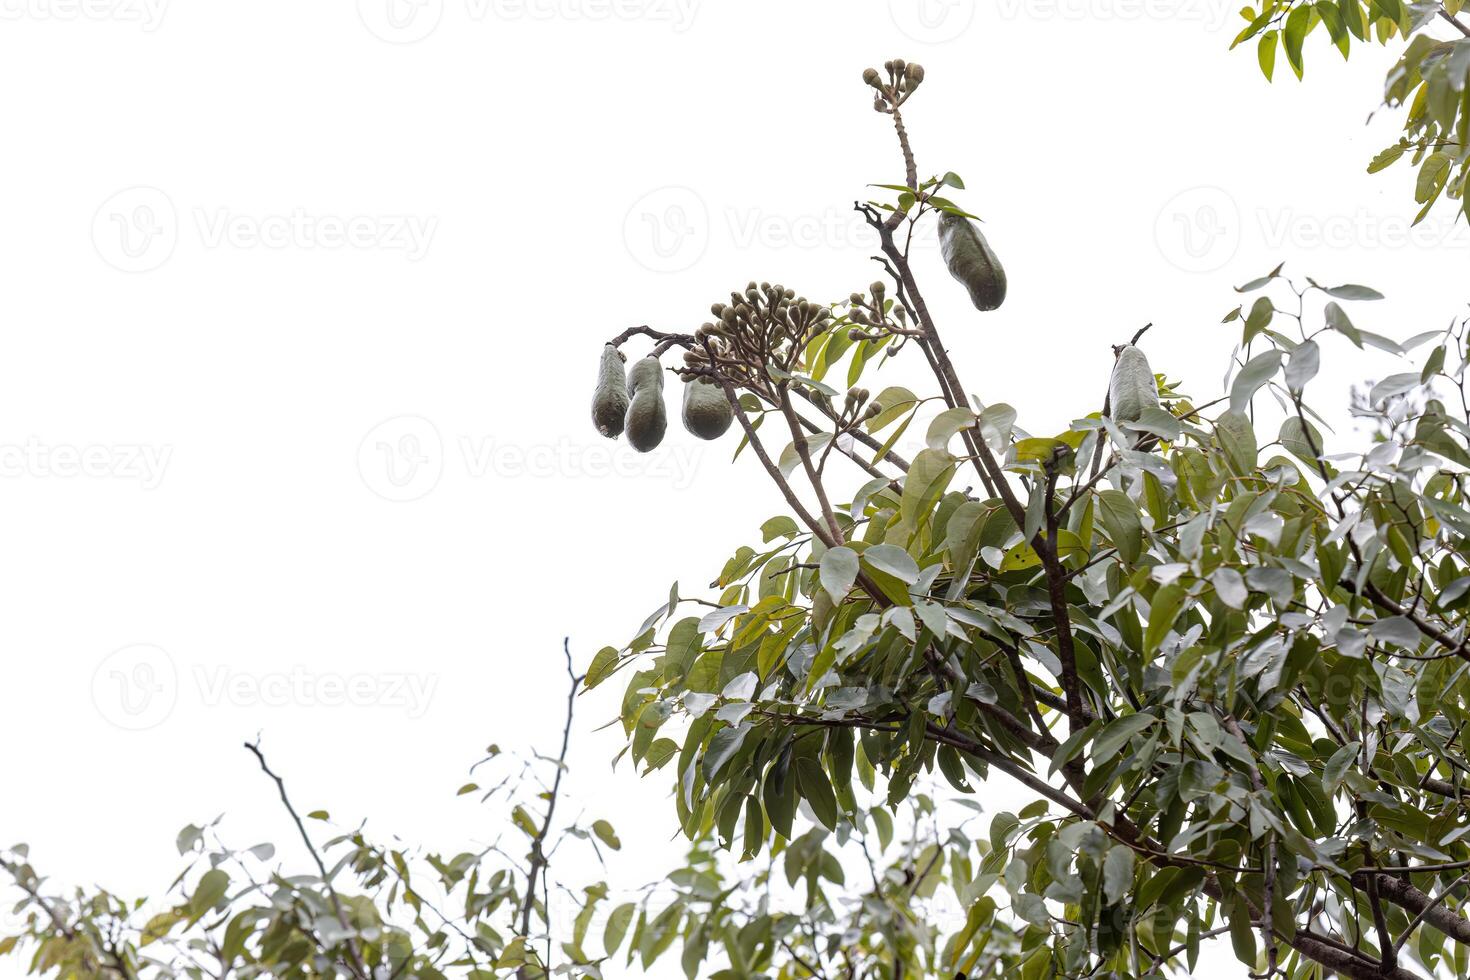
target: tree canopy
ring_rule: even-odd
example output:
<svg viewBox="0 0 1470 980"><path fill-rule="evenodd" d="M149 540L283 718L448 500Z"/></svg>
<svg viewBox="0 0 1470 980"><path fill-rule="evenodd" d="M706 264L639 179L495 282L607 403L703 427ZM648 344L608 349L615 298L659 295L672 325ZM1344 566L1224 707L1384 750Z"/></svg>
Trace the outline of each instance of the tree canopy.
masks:
<svg viewBox="0 0 1470 980"><path fill-rule="evenodd" d="M1304 77L1308 36L1317 31L1347 59L1356 45L1403 43L1403 53L1385 79L1384 105L1404 112L1404 131L1400 138L1373 158L1368 169L1377 173L1404 159L1417 169L1414 198L1421 207L1415 221L1422 221L1443 197L1456 201L1470 218L1470 85L1470 25L1460 18L1464 0L1408 3L1398 0L1260 0L1241 9L1247 22L1231 46L1253 42L1261 69L1268 80L1274 78L1279 54L1298 78ZM1444 28L1452 37L1439 38L1432 28Z"/></svg>
<svg viewBox="0 0 1470 980"><path fill-rule="evenodd" d="M966 384L924 296L963 286L980 316L1005 300L1005 273L967 208L965 180L947 168L922 169L901 111L926 82L923 68L897 59L862 76L893 128L904 177L854 206L878 238L882 278L834 303L754 280L717 299L695 329L633 326L608 338L594 411L599 430L649 448L665 437L663 379L671 374L700 405L685 427L703 439L737 427L736 458L764 473L782 506L722 567L709 594L674 589L625 644L603 647L582 676L568 657L567 727L560 752L515 765L496 749L461 792L500 806L508 839L448 856L335 825L324 811L301 813L257 742L248 746L300 835L310 864L288 869L270 845L235 848L216 824L186 827L177 840L186 867L156 901L49 885L22 844L0 854L24 926L0 940L0 955L28 955L33 973L79 978L603 976L677 957L688 977L1150 977L1193 973L1206 941L1221 936L1250 976L1382 980L1470 973L1470 835L1462 732L1470 718L1470 536L1467 320L1393 340L1355 325L1356 310L1383 297L1364 284L1328 285L1275 268L1224 300L1220 327L1239 338L1220 392L1149 366L1147 328L1117 340L1108 392L1064 392L1074 419L1064 430L1037 432ZM1459 24L1458 5L1292 1L1244 11L1268 78L1278 44L1300 76L1305 36L1320 25L1345 54L1355 41L1409 39L1388 91L1409 113L1407 136L1374 166L1408 155L1420 166L1419 204L1464 196L1470 41L1429 41L1427 23ZM625 764L661 784L690 849L687 863L636 896L616 896L588 870L621 845L609 823L558 814L572 711L581 690L620 684ZM1395 357L1400 368L1357 392L1350 413L1363 435L1349 452L1327 439L1342 413L1318 398L1320 365L1372 349ZM933 224L955 282L921 283L912 243ZM896 357L923 369L923 384L879 386L875 373ZM982 790L994 779L1027 795L1015 812L994 808ZM648 348L629 388L622 364L633 348ZM923 432L923 448L906 457L901 439ZM573 903L562 923L553 894Z"/></svg>
<svg viewBox="0 0 1470 980"><path fill-rule="evenodd" d="M947 170L922 180L900 111L924 75L899 61L869 73L878 111L892 117L907 175L890 200L856 205L879 236L887 280L832 306L810 303L785 286L753 282L711 308L714 319L690 334L637 328L612 339L652 338L655 353L688 351L677 373L721 386L751 452L789 507L724 565L714 601L674 595L625 646L600 652L588 683L627 674L622 716L634 762L674 774L674 803L686 834L754 859L768 849L805 874L809 902L821 906L829 858L933 778L963 797L990 779L1011 779L1035 796L1031 806L990 816L987 833L952 828L915 867L943 866L964 920L947 929L921 915L896 924L873 956L848 942L844 915L786 955L779 976L988 974L1019 969L1021 977L1142 976L1195 967L1203 937L1225 934L1252 974L1410 978L1414 967L1465 975L1470 923L1458 910L1470 864L1461 804L1467 661L1464 612L1469 583L1464 321L1399 342L1355 327L1349 309L1382 298L1369 287L1290 279L1279 268L1239 289L1246 299L1223 318L1241 336L1225 393L1203 403L1140 364L1135 346L1121 343L1112 392L1153 391L1121 411L1080 404L1068 430L1034 435L1005 404L985 404L952 362L909 260L909 241L921 222L962 218L963 180ZM1323 359L1372 347L1403 358L1403 369L1367 389L1352 410L1373 432L1362 452L1327 456L1321 415L1306 398ZM761 927L722 937L738 977L783 961L786 920L768 915ZM933 377L929 390L859 387L888 355L922 356ZM700 946L710 937L696 901L646 927ZM904 460L892 448L910 426L926 426L925 449ZM842 488L832 463L845 456L871 477L852 491Z"/></svg>

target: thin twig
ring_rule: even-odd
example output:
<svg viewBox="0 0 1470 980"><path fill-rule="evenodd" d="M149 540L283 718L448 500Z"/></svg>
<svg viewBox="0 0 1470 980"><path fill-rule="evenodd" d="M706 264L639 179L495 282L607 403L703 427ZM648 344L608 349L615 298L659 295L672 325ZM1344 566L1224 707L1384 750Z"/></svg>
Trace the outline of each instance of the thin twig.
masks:
<svg viewBox="0 0 1470 980"><path fill-rule="evenodd" d="M262 771L274 781L281 801L294 823L307 849L318 869L335 917L347 936L347 945L355 974L364 980L370 980L371 974L364 961L352 927L337 893L331 882L329 873L322 857L311 838L302 819L289 799L283 779L270 768L261 749L258 738L254 743L246 742L245 747L256 757Z"/></svg>
<svg viewBox="0 0 1470 980"><path fill-rule="evenodd" d="M531 915L535 900L538 879L548 867L549 861L544 849L544 844L552 828L570 740L576 696L584 676L575 672L569 648L569 638L564 638L563 648L567 674L570 679L561 747L556 762L556 771L548 797L545 819L531 843L525 892L519 912L521 937L529 937ZM527 966L521 966L517 976L528 977ZM550 968L549 957L545 968Z"/></svg>

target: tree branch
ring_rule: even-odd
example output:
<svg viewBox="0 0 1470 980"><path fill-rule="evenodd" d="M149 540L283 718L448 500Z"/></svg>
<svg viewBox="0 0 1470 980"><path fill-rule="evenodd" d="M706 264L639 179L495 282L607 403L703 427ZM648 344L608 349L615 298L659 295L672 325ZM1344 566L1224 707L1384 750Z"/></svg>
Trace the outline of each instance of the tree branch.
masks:
<svg viewBox="0 0 1470 980"><path fill-rule="evenodd" d="M519 911L521 937L529 937L531 912L534 906L538 877L543 874L549 863L544 844L552 828L569 745L576 695L584 676L575 673L569 647L569 638L564 638L563 648L567 674L570 679L561 746L556 762L556 770L549 796L545 818L536 836L531 842L525 894ZM527 965L518 968L518 977L530 978ZM551 925L547 913L548 931ZM545 966L549 969L549 961Z"/></svg>
<svg viewBox="0 0 1470 980"><path fill-rule="evenodd" d="M274 781L280 800L297 828L299 834L318 869L335 917L347 936L346 943L355 973L362 980L371 980L371 973L364 962L355 934L337 893L331 882L331 877L320 854L306 829L303 821L290 801L283 779L269 767L257 739L255 743L246 742L245 746L256 758L262 771Z"/></svg>

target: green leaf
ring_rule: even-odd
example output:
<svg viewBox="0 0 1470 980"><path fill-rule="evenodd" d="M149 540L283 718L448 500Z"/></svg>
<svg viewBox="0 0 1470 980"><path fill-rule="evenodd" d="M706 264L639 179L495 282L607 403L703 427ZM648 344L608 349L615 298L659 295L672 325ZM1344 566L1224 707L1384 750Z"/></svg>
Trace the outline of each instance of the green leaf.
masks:
<svg viewBox="0 0 1470 980"><path fill-rule="evenodd" d="M1261 70L1268 82L1273 80L1278 38L1280 34L1275 30L1271 30L1262 35L1258 44L1258 63Z"/></svg>
<svg viewBox="0 0 1470 980"><path fill-rule="evenodd" d="M1157 717L1147 713L1135 713L1120 717L1104 727L1092 745L1089 756L1095 761L1110 760L1132 739L1157 721Z"/></svg>
<svg viewBox="0 0 1470 980"><path fill-rule="evenodd" d="M523 806L517 805L513 810L511 816L513 824L530 838L534 839L538 835L539 831L531 815Z"/></svg>
<svg viewBox="0 0 1470 980"><path fill-rule="evenodd" d="M1105 899L1109 905L1116 905L1127 895L1132 886L1134 878L1134 854L1130 848L1120 844L1110 848L1104 861L1103 878Z"/></svg>
<svg viewBox="0 0 1470 980"><path fill-rule="evenodd" d="M761 527L762 534L764 543L769 543L779 537L791 538L796 536L799 530L797 523L793 518L787 515L779 515L766 521Z"/></svg>
<svg viewBox="0 0 1470 980"><path fill-rule="evenodd" d="M175 908L155 915L147 921L141 932L139 946L146 946L166 937L174 926L180 922L185 921L186 917L179 908ZM4 955L12 947L0 948L0 955ZM6 937L12 939L16 937ZM207 907L203 910L208 911Z"/></svg>
<svg viewBox="0 0 1470 980"><path fill-rule="evenodd" d="M966 407L956 407L944 411L934 418L927 431L926 442L930 449L944 450L952 438L960 432L975 425L977 420L977 414Z"/></svg>
<svg viewBox="0 0 1470 980"><path fill-rule="evenodd" d="M1241 413L1231 411L1222 415L1216 422L1215 435L1237 475L1243 476L1253 471L1256 466L1258 451L1254 430L1249 419Z"/></svg>
<svg viewBox="0 0 1470 980"><path fill-rule="evenodd" d="M1279 435L1282 445L1294 456L1316 469L1318 464L1317 454L1324 445L1320 432L1312 425L1293 415L1284 420Z"/></svg>
<svg viewBox="0 0 1470 980"><path fill-rule="evenodd" d="M858 575L860 566L859 558L856 552L844 545L828 549L822 556L819 565L819 576L821 584L831 597L834 603L840 603L850 591Z"/></svg>
<svg viewBox="0 0 1470 980"><path fill-rule="evenodd" d="M820 823L828 830L834 830L836 826L837 810L836 800L829 780L825 772L816 760L806 757L798 758L795 765L798 790L807 802Z"/></svg>
<svg viewBox="0 0 1470 980"><path fill-rule="evenodd" d="M1106 490L1099 493L1100 512L1105 530L1111 543L1125 563L1131 564L1137 561L1142 551L1142 526L1136 505L1126 494L1118 490Z"/></svg>
<svg viewBox="0 0 1470 980"><path fill-rule="evenodd" d="M1382 300L1384 295L1375 290L1365 286L1354 284L1344 284L1344 285L1328 288L1323 291L1332 298L1353 301L1373 301Z"/></svg>
<svg viewBox="0 0 1470 980"><path fill-rule="evenodd" d="M1247 317L1244 329L1242 344L1249 344L1252 339L1264 331L1270 324L1274 316L1274 306L1271 300L1264 295L1255 300Z"/></svg>
<svg viewBox="0 0 1470 980"><path fill-rule="evenodd" d="M189 902L189 909L192 917L196 919L207 913L225 897L230 881L229 875L221 869L215 868L208 871L201 877Z"/></svg>
<svg viewBox="0 0 1470 980"><path fill-rule="evenodd" d="M1433 350L1420 372L1420 384L1427 384L1431 378L1443 371L1446 357L1446 349L1444 345L1440 345Z"/></svg>
<svg viewBox="0 0 1470 980"><path fill-rule="evenodd" d="M1232 50L1261 31L1271 21L1272 9L1266 8L1258 15L1252 18L1245 28L1235 37L1230 46ZM1248 7L1243 13L1250 12Z"/></svg>
<svg viewBox="0 0 1470 980"><path fill-rule="evenodd" d="M1273 348L1250 359L1236 376L1232 385L1230 396L1231 412L1242 412L1249 404L1256 391L1270 380L1280 368L1281 360L1281 352Z"/></svg>
<svg viewBox="0 0 1470 980"><path fill-rule="evenodd" d="M1363 339L1362 335L1351 322L1346 313L1336 302L1328 302L1324 308L1324 319L1328 327L1344 335L1360 350L1363 346Z"/></svg>
<svg viewBox="0 0 1470 980"><path fill-rule="evenodd" d="M635 904L631 902L620 904L610 915L604 930L603 941L605 951L610 955L619 948L626 934L636 908Z"/></svg>
<svg viewBox="0 0 1470 980"><path fill-rule="evenodd" d="M1296 6L1287 17L1283 32L1283 43L1290 66L1299 79L1303 77L1304 70L1303 59L1303 43L1312 17L1312 9L1308 4Z"/></svg>
<svg viewBox="0 0 1470 980"><path fill-rule="evenodd" d="M863 552L861 558L864 563L879 571L889 575L909 586L918 581L919 567L912 557L904 550L894 545L883 544L870 547Z"/></svg>
<svg viewBox="0 0 1470 980"><path fill-rule="evenodd" d="M1256 937L1251 925L1248 908L1243 895L1238 892L1227 908L1229 931L1234 952L1238 960L1252 970L1256 968Z"/></svg>
<svg viewBox="0 0 1470 980"><path fill-rule="evenodd" d="M594 657L587 671L584 682L584 688L590 689L595 687L612 674L618 663L618 651L610 646L604 646Z"/></svg>
<svg viewBox="0 0 1470 980"><path fill-rule="evenodd" d="M1407 144L1401 143L1377 153L1367 168L1370 174L1377 173L1387 168L1400 159L1408 148Z"/></svg>
<svg viewBox="0 0 1470 980"><path fill-rule="evenodd" d="M1157 591L1151 604L1149 617L1144 639L1144 653L1149 654L1155 653L1172 628L1188 597L1186 589L1177 582L1162 587Z"/></svg>
<svg viewBox="0 0 1470 980"><path fill-rule="evenodd" d="M592 831L606 846L613 850L620 850L621 843L612 826L607 820L599 819L592 824Z"/></svg>
<svg viewBox="0 0 1470 980"><path fill-rule="evenodd" d="M1029 543L1023 541L1016 544L1005 552L998 571L1005 572L1024 570L1041 565L1041 557Z"/></svg>
<svg viewBox="0 0 1470 980"><path fill-rule="evenodd" d="M1242 609L1250 596L1244 578L1238 570L1222 566L1211 573L1210 580L1219 599L1232 609Z"/></svg>
<svg viewBox="0 0 1470 980"><path fill-rule="evenodd" d="M1320 369L1320 348L1316 342L1310 340L1301 344L1291 353L1287 363L1285 378L1288 389L1299 394L1308 382L1314 378Z"/></svg>
<svg viewBox="0 0 1470 980"><path fill-rule="evenodd" d="M880 431L918 403L918 397L909 389L898 386L891 386L880 392L871 402L881 407L879 413L864 424L870 433Z"/></svg>
<svg viewBox="0 0 1470 980"><path fill-rule="evenodd" d="M1315 10L1328 29L1331 39L1345 59L1349 58L1351 38L1340 10L1333 0L1319 0L1315 5Z"/></svg>
<svg viewBox="0 0 1470 980"><path fill-rule="evenodd" d="M924 523L934 505L946 490L956 468L955 458L943 449L924 449L916 455L904 480L900 504L900 516L906 527L916 530Z"/></svg>

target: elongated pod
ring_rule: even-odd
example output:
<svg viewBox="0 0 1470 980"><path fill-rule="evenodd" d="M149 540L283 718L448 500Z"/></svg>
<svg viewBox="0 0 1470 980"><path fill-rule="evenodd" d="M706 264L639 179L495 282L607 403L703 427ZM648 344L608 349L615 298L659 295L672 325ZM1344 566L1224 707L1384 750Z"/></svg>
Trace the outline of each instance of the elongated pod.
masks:
<svg viewBox="0 0 1470 980"><path fill-rule="evenodd" d="M717 439L729 429L733 421L732 409L721 386L707 378L699 377L685 383L682 410L682 419L685 429L700 439L709 440Z"/></svg>
<svg viewBox="0 0 1470 980"><path fill-rule="evenodd" d="M1146 357L1140 349L1132 345L1122 345L1116 349L1117 356L1110 380L1109 397L1111 415L1116 421L1131 422L1139 420L1146 407L1159 407L1159 396L1155 377Z"/></svg>
<svg viewBox="0 0 1470 980"><path fill-rule="evenodd" d="M994 310L1002 304L1006 295L1007 283L1004 271L996 255L974 222L961 216L945 212L940 215L939 233L942 255L951 274L967 288L973 305L980 311Z"/></svg>
<svg viewBox="0 0 1470 980"><path fill-rule="evenodd" d="M647 356L636 362L629 373L628 385L631 396L625 418L625 429L630 444L639 452L649 452L659 445L666 431L667 417L663 394L663 372L657 357Z"/></svg>
<svg viewBox="0 0 1470 980"><path fill-rule="evenodd" d="M592 417L597 430L604 436L615 439L622 433L629 400L623 357L615 346L607 344L602 353L597 382L592 405Z"/></svg>

